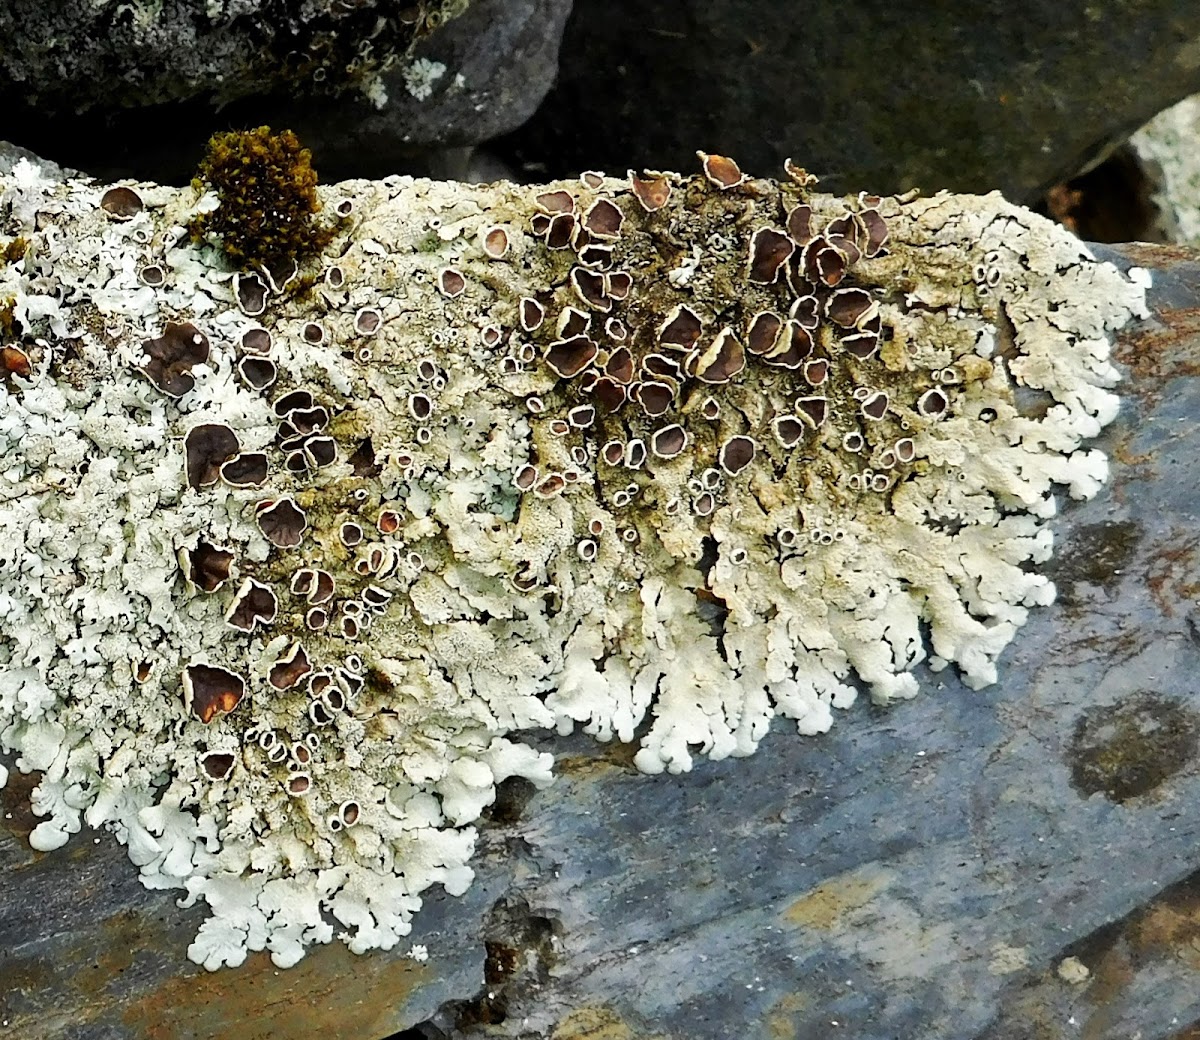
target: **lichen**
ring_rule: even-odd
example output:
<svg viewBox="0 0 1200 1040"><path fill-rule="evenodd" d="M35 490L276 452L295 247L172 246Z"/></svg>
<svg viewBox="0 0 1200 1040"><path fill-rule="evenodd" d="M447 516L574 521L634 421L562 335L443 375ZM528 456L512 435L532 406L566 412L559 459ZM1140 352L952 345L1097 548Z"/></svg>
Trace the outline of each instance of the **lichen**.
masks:
<svg viewBox="0 0 1200 1040"><path fill-rule="evenodd" d="M423 58L418 58L411 62L405 69L403 75L406 89L410 95L419 101L426 101L432 94L436 84L446 73L446 66L442 63Z"/></svg>
<svg viewBox="0 0 1200 1040"><path fill-rule="evenodd" d="M285 3L278 0L181 0L167 5L158 0L100 0L57 7L25 0L0 7L0 69L7 83L19 85L19 96L42 112L124 108L210 96L218 108L240 97L283 91L321 96L357 93L378 97L383 75L412 57L419 44L469 7L469 0L421 0L400 4L368 0L307 0L303 3Z"/></svg>
<svg viewBox="0 0 1200 1040"><path fill-rule="evenodd" d="M128 217L104 211L95 184L49 182L21 164L0 183L0 231L30 238L25 262L0 269L0 298L12 296L31 370L0 387L0 742L22 772L36 771L34 847L53 850L86 823L114 831L151 887L178 887L211 910L188 955L212 969L264 948L283 966L336 935L356 951L395 946L432 883L460 893L469 884L474 822L507 776L549 783L552 758L520 742L518 730L582 728L602 740L642 741L635 762L645 772L688 770L694 757L751 754L779 715L808 735L823 732L864 686L878 703L917 692L916 664L955 665L973 687L996 681L996 660L1034 606L1052 602L1054 587L1035 568L1050 556L1056 485L1085 498L1106 478L1105 456L1082 445L1117 413L1108 334L1142 309L1143 292L1062 230L996 197L824 197L795 166L784 184L745 178L730 160L704 155L702 175L598 176L541 187L453 185L398 177L325 188L324 204L342 218L305 300L268 274L231 277L213 250L187 236L196 193L135 185L141 206ZM1041 392L1038 410L1022 409L1017 388Z"/></svg>
<svg viewBox="0 0 1200 1040"><path fill-rule="evenodd" d="M1180 101L1156 116L1132 136L1129 143L1145 167L1155 187L1152 200L1156 209L1156 230L1167 241L1200 246L1200 167L1196 155L1196 141L1200 128L1200 95L1194 95Z"/></svg>

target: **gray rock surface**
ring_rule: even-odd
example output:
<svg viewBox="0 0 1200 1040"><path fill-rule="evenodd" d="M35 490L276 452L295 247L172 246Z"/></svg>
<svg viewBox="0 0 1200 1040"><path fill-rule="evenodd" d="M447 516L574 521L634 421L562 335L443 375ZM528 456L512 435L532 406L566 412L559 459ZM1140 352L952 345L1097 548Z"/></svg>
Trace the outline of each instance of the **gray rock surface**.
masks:
<svg viewBox="0 0 1200 1040"><path fill-rule="evenodd" d="M312 951L296 968L280 973L260 954L238 969L209 976L182 957L202 911L177 909L174 893L142 890L122 850L106 835L43 856L29 851L28 778L14 775L0 803L0 1035L28 1040L224 1037L243 1029L270 1040L328 1035L351 1040L516 1037L694 1040L827 1037L1001 1040L1130 1037L1181 1040L1200 1025L1196 943L1200 930L1200 563L1195 532L1200 528L1200 324L1196 317L1200 258L1179 250L1125 247L1110 258L1155 269L1150 320L1125 334L1117 355L1126 373L1122 414L1099 441L1114 461L1111 484L1090 503L1066 505L1056 525L1058 604L1035 613L1004 660L999 685L973 693L944 671L937 691L880 711L860 701L829 734L811 740L778 730L751 759L699 763L689 775L644 777L632 769L630 748L550 738L560 780L544 792L509 784L481 841L477 882L463 899L430 899L410 940L429 945L430 961L418 965L398 952L354 958L337 944Z"/></svg>
<svg viewBox="0 0 1200 1040"><path fill-rule="evenodd" d="M662 169L692 169L696 148L733 156L755 176L777 176L787 155L823 177L822 189L843 193L867 183L885 194L914 186L972 192L999 188L1016 201L1033 203L1045 188L1074 174L1156 113L1200 88L1200 7L1164 0L1098 5L1077 1L914 5L872 0L851 4L794 4L762 0L578 0L564 42L559 82L535 119L508 144L512 155L555 177L584 167L620 171L633 164Z"/></svg>
<svg viewBox="0 0 1200 1040"><path fill-rule="evenodd" d="M1152 199L1156 210L1155 228L1164 240L1181 244L1200 245L1200 95L1193 95L1158 115L1135 134L1130 143L1140 162L1148 173L1153 189Z"/></svg>
<svg viewBox="0 0 1200 1040"><path fill-rule="evenodd" d="M470 0L424 0L405 5L381 3L376 0L313 0L291 5L265 0L97 0L81 3L70 0L8 0L0 6L0 66L7 88L46 115L155 105L209 94L219 105L278 86L320 85L331 93L367 87L379 70L406 53L414 41L460 13Z"/></svg>
<svg viewBox="0 0 1200 1040"><path fill-rule="evenodd" d="M555 79L560 41L572 0L474 0L460 17L417 46L413 59L446 68L430 85L430 95L423 99L412 94L411 64L398 67L383 77L389 100L382 109L328 98L301 105L288 100L274 116L271 107L245 106L247 122L251 111L266 111L266 120L290 125L313 150L326 179L382 176L398 170L454 179L468 179L473 170L468 160L469 148L509 132L532 116Z"/></svg>
<svg viewBox="0 0 1200 1040"><path fill-rule="evenodd" d="M323 179L405 172L461 176L468 172L469 148L513 129L530 116L554 80L559 42L571 0L427 0L420 4L380 4L372 0L318 0L302 5L283 5L265 0L174 0L164 4L4 1L0 10L0 103L6 111L5 135L41 155L107 179L133 175L182 184L191 177L208 135L218 130L263 125L294 129L312 150ZM410 9L421 14L420 31L407 22Z"/></svg>
<svg viewBox="0 0 1200 1040"><path fill-rule="evenodd" d="M70 169L64 169L55 163L41 158L31 151L14 145L7 141L0 140L0 175L11 173L14 166L19 162L24 160L37 166L43 176L53 180L60 180L79 175L78 171Z"/></svg>

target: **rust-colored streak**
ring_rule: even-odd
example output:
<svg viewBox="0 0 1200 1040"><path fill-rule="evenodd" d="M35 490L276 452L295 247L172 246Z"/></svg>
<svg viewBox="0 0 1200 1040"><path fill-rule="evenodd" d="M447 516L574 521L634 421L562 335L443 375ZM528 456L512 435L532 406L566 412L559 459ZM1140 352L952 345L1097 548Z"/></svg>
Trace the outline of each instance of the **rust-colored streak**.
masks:
<svg viewBox="0 0 1200 1040"><path fill-rule="evenodd" d="M1111 448L1111 457L1121 470L1115 474L1114 494L1122 495L1126 492L1123 485L1131 481L1149 482L1156 478L1157 472L1154 465L1157 456L1152 452L1136 452L1132 450L1129 443L1136 431L1132 425L1123 430L1122 436Z"/></svg>
<svg viewBox="0 0 1200 1040"><path fill-rule="evenodd" d="M126 908L78 932L74 941L53 943L51 952L26 957L0 956L0 1036L36 1040L59 1037L66 1022L82 1035L119 1035L128 1040L204 1040L229 1037L248 1040L378 1040L412 1024L404 1018L412 996L431 981L430 968L392 953L357 957L340 942L312 949L298 965L286 971L275 967L266 953L252 954L241 967L210 973L181 958L180 932L164 917ZM106 894L103 887L83 885L76 895L81 905L101 907ZM162 978L164 960L174 968L168 978Z"/></svg>
<svg viewBox="0 0 1200 1040"><path fill-rule="evenodd" d="M1198 546L1193 532L1176 530L1170 539L1153 553L1146 567L1146 585L1156 605L1165 617L1174 617L1176 608L1195 601L1200 594L1200 566L1196 558Z"/></svg>
<svg viewBox="0 0 1200 1040"><path fill-rule="evenodd" d="M1185 964L1190 970L1200 972L1200 880L1200 872L1196 872L1162 891L1158 896L1121 919L1106 925L1072 945L1062 954L1076 957L1090 970L1091 980L1080 996L1092 1010L1083 1020L1078 1035L1084 1040L1099 1040L1114 1035L1110 1030L1113 1017L1133 999L1131 994L1143 972L1153 972L1155 963ZM1189 1037L1186 1030L1172 1040Z"/></svg>
<svg viewBox="0 0 1200 1040"><path fill-rule="evenodd" d="M1154 269L1177 263L1200 263L1200 251L1193 248L1169 243L1124 242L1115 247L1121 254L1134 265Z"/></svg>
<svg viewBox="0 0 1200 1040"><path fill-rule="evenodd" d="M240 1040L296 1040L377 1040L408 1024L399 1018L410 995L430 979L428 967L379 955L360 958L337 942L310 951L298 965L285 971L274 967L266 953L253 954L234 972L209 973L190 967L128 1005L121 1016L130 1040L179 1040L183 1038L236 1037Z"/></svg>
<svg viewBox="0 0 1200 1040"><path fill-rule="evenodd" d="M40 821L31 808L32 791L41 780L41 772L35 772L24 774L10 768L8 782L0 791L0 821L12 834L21 839L26 839Z"/></svg>
<svg viewBox="0 0 1200 1040"><path fill-rule="evenodd" d="M1153 318L1159 327L1134 326L1118 334L1114 355L1118 361L1130 368L1136 378L1129 383L1129 388L1145 400L1153 402L1161 396L1161 384L1173 378L1200 376L1200 307L1156 310Z"/></svg>

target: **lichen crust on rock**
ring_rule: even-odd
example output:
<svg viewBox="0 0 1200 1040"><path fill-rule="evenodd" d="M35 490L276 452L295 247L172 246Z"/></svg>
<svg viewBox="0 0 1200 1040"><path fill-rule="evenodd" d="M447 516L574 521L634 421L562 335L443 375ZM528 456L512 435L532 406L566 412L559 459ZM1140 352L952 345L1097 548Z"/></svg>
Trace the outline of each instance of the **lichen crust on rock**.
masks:
<svg viewBox="0 0 1200 1040"><path fill-rule="evenodd" d="M423 0L402 4L365 0L306 0L302 3L280 3L275 0L132 0L92 0L78 5L12 0L0 7L0 91L47 114L145 106L210 96L219 107L249 94L264 94L274 88L313 95L357 93L386 102L384 75L411 59L418 43L467 11L469 0Z"/></svg>
<svg viewBox="0 0 1200 1040"><path fill-rule="evenodd" d="M995 682L997 657L1053 587L1035 568L1050 556L1056 485L1086 498L1106 480L1106 457L1084 446L1118 411L1108 336L1144 308L1143 291L1059 228L996 197L826 197L793 165L782 183L746 178L730 159L702 154L701 174L597 175L539 187L446 184L398 177L320 189L334 232L308 268L231 271L215 242L190 240L198 190L47 180L26 162L0 181L0 311L6 313L0 381L0 745L36 783L34 847L53 850L85 823L114 831L150 887L178 887L211 910L188 955L212 969L266 948L281 967L336 935L356 951L395 946L432 883L458 894L470 884L474 823L507 776L550 782L552 758L520 741L520 731L582 728L602 740L642 741L635 762L645 772L688 770L694 755L749 755L779 714L804 734L822 733L862 687L879 703L916 693L915 664L956 665L972 687Z"/></svg>

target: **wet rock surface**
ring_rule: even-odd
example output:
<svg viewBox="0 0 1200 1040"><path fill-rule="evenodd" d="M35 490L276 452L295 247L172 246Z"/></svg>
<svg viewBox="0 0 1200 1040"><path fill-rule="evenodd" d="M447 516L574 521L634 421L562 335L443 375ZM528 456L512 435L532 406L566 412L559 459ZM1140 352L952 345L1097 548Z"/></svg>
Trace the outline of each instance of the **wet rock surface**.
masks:
<svg viewBox="0 0 1200 1040"><path fill-rule="evenodd" d="M1046 187L1079 171L1159 111L1200 88L1200 11L1171 2L1096 6L1078 2L973 5L969 11L934 5L896 5L873 0L858 4L797 6L770 0L660 0L615 6L605 0L577 0L564 42L559 81L537 116L506 145L509 155L552 177L575 169L687 168L697 147L734 156L754 175L775 175L787 155L824 175L822 188L840 193L867 184L884 193L913 187L975 191L999 188L1014 200L1032 204Z"/></svg>
<svg viewBox="0 0 1200 1040"><path fill-rule="evenodd" d="M260 954L236 971L208 975L182 957L201 911L177 909L175 893L142 890L121 848L105 834L43 856L28 849L27 799L11 780L0 816L0 1022L21 1024L21 1037L216 1037L251 1019L261 1037L302 1037L320 1030L363 1040L490 1036L619 1037L814 1036L835 1028L854 1037L1184 1036L1200 1017L1195 981L1200 787L1194 732L1199 670L1196 454L1200 444L1200 328L1194 316L1200 262L1183 251L1128 247L1110 256L1155 269L1151 319L1125 333L1117 355L1125 371L1122 414L1099 441L1113 460L1112 482L1092 502L1065 505L1056 525L1064 600L1035 614L1004 659L1001 683L980 693L965 689L949 671L930 681L940 689L880 711L861 701L833 732L811 740L778 730L751 759L701 762L686 776L641 777L626 746L546 739L558 757L559 781L545 791L506 789L477 853L478 879L463 899L430 898L409 939L430 949L423 965L396 952L355 958L337 944L314 950L297 968L280 973Z"/></svg>

